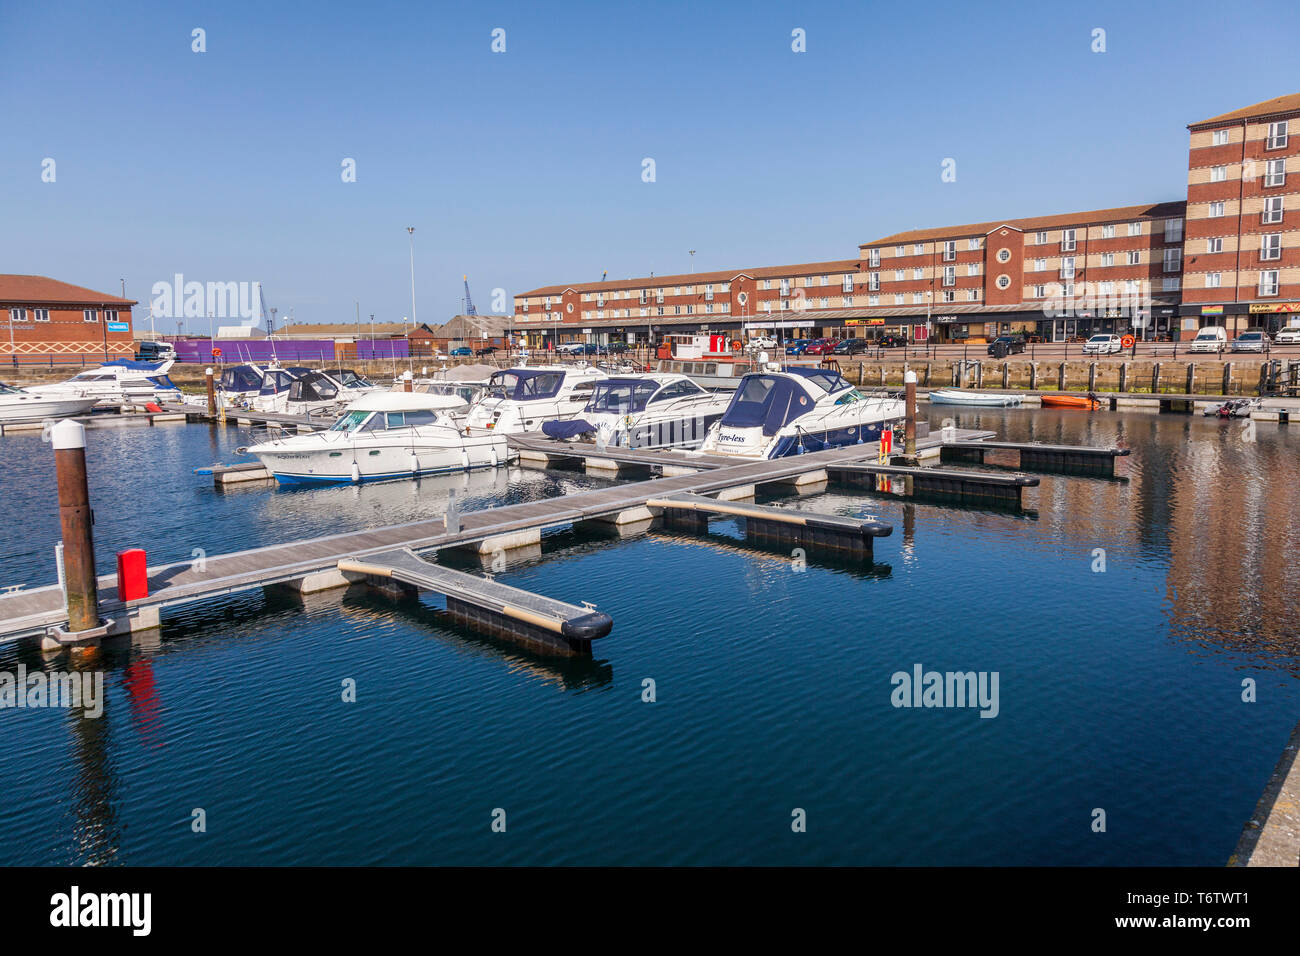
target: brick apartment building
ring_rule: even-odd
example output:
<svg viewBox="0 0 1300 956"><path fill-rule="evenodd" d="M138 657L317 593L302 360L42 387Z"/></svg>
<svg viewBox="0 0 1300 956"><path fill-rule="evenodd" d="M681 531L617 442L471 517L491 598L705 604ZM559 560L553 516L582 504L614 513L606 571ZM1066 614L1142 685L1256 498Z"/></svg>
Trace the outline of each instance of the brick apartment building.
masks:
<svg viewBox="0 0 1300 956"><path fill-rule="evenodd" d="M1060 342L1102 332L1136 332L1143 337L1191 338L1200 326L1224 321L1231 332L1253 324L1273 328L1300 319L1300 231L1284 210L1300 211L1300 136L1300 94L1293 94L1192 124L1187 200L909 231L860 244L857 259L542 287L515 296L515 330L530 346L571 341L639 341L676 331L718 331L740 335L783 332L787 336L905 334L909 339L981 342L998 334L1017 331Z"/></svg>
<svg viewBox="0 0 1300 956"><path fill-rule="evenodd" d="M0 325L0 366L51 360L57 362L83 361L89 362L132 357L134 353L131 312L136 301L40 276L18 275L0 275L0 319L7 319L7 327Z"/></svg>
<svg viewBox="0 0 1300 956"><path fill-rule="evenodd" d="M1184 291L1180 310L1182 327L1187 333L1204 324L1222 324L1231 334L1251 326L1271 330L1300 320L1300 94L1291 94L1191 124L1190 137Z"/></svg>

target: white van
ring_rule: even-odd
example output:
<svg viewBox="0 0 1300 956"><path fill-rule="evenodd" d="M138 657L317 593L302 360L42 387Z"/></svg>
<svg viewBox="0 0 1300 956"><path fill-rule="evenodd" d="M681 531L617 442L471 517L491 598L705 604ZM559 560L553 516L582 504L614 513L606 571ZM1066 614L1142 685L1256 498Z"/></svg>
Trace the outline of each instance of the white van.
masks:
<svg viewBox="0 0 1300 956"><path fill-rule="evenodd" d="M1226 346L1227 336L1225 329L1217 326L1206 326L1199 330L1197 335L1188 346L1187 351L1192 353L1203 352L1222 353Z"/></svg>

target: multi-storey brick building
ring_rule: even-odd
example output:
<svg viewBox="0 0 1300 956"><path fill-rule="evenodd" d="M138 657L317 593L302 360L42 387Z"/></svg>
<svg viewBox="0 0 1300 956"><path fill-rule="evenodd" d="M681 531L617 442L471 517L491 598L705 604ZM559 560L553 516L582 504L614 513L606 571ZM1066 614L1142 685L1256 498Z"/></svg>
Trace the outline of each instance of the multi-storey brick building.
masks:
<svg viewBox="0 0 1300 956"><path fill-rule="evenodd" d="M980 342L1003 332L1020 332L1062 342L1100 332L1135 333L1140 337L1192 338L1201 325L1223 322L1233 332L1255 324L1271 329L1300 319L1300 134L1300 94L1293 94L1192 124L1187 199L1067 214L1002 220L898 233L859 245L859 259L539 288L516 297L513 322L534 346L546 341L639 341L671 331L724 331L739 334L784 330L801 336L900 333L911 339Z"/></svg>
<svg viewBox="0 0 1300 956"><path fill-rule="evenodd" d="M1291 94L1190 124L1187 222L1181 326L1185 335L1206 324L1226 326L1230 334L1252 326L1271 330L1300 320L1300 94Z"/></svg>
<svg viewBox="0 0 1300 956"><path fill-rule="evenodd" d="M136 301L40 276L0 274L0 319L7 319L7 328L0 326L0 365L51 359L57 362L106 360L132 357L134 350L131 320L131 310Z"/></svg>

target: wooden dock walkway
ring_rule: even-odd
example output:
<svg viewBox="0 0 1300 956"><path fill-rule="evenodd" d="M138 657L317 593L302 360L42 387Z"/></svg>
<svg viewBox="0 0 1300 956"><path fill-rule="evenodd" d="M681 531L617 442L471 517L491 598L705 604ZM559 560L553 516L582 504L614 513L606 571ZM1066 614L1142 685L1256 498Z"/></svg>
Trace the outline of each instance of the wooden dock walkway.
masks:
<svg viewBox="0 0 1300 956"><path fill-rule="evenodd" d="M404 548L418 552L477 544L481 554L539 542L541 531L590 519L605 519L644 507L647 500L685 493L701 494L796 479L831 466L877 455L875 442L772 460L726 462L681 474L586 491L561 497L463 513L455 530L449 531L443 517L280 544L205 558L202 563L186 561L149 568L149 597L124 603L118 598L116 574L98 577L101 616L111 618L288 582L302 582L303 590L312 590L310 579L317 574L337 580L339 562ZM0 594L0 643L44 634L67 619L62 589L56 584ZM960 439L991 437L992 433L960 430L953 437ZM936 436L918 441L918 447L941 444ZM322 579L320 589L339 586Z"/></svg>

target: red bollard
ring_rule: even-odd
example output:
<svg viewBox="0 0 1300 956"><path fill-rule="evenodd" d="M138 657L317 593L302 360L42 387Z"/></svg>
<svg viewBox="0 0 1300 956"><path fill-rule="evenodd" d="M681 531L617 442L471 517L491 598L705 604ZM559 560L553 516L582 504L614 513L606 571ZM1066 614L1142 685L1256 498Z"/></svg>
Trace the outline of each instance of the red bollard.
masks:
<svg viewBox="0 0 1300 956"><path fill-rule="evenodd" d="M122 602L148 597L147 565L146 552L142 549L129 549L117 553L118 597Z"/></svg>

